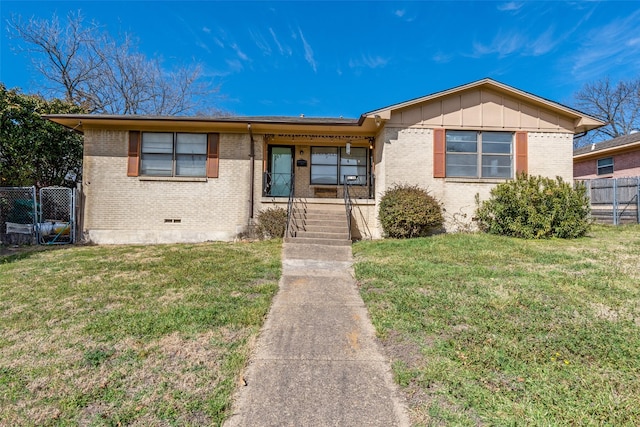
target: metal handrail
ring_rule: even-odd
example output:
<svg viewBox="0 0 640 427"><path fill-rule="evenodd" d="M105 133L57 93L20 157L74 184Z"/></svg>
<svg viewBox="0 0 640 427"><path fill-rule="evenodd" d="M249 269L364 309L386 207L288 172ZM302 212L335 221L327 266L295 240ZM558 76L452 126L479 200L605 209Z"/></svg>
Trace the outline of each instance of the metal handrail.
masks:
<svg viewBox="0 0 640 427"><path fill-rule="evenodd" d="M290 234L291 232L291 222L294 217L293 213L294 209L294 200L295 178L293 172L291 175L290 190L288 199L287 210L287 220L286 227L285 236L294 237Z"/></svg>
<svg viewBox="0 0 640 427"><path fill-rule="evenodd" d="M350 194L349 187L351 183L356 181L358 178L357 176L353 176L345 175L343 178L343 196L344 200L347 219L348 235L350 241L352 237L351 228L352 208L353 204Z"/></svg>

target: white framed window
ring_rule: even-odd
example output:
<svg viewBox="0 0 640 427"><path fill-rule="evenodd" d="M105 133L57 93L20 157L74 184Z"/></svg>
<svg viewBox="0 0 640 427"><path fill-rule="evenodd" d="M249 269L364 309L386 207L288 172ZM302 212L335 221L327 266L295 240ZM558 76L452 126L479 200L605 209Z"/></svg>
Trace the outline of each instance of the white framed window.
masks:
<svg viewBox="0 0 640 427"><path fill-rule="evenodd" d="M513 132L477 131L468 131L446 130L446 177L492 178L513 178Z"/></svg>
<svg viewBox="0 0 640 427"><path fill-rule="evenodd" d="M613 157L607 157L609 158L598 159L597 162L597 175L602 175L613 174L614 170L614 162Z"/></svg>
<svg viewBox="0 0 640 427"><path fill-rule="evenodd" d="M207 134L148 132L143 132L141 142L140 174L147 176L159 176L206 177L207 150Z"/></svg>

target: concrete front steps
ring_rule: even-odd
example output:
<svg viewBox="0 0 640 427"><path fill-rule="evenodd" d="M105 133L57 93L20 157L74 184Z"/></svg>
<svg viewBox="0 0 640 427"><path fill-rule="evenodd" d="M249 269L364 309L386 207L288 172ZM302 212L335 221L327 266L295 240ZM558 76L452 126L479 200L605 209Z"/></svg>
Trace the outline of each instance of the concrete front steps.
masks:
<svg viewBox="0 0 640 427"><path fill-rule="evenodd" d="M343 204L336 204L332 205L322 204L310 204L296 203L290 226L290 235L284 239L286 243L307 244L335 246L351 246L351 241L349 238L349 233L345 207Z"/></svg>

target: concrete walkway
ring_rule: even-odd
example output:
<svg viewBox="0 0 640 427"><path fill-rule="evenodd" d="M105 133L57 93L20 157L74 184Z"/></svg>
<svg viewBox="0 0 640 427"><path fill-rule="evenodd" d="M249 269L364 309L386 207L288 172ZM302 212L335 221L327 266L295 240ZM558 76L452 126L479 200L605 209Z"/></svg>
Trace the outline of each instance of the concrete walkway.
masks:
<svg viewBox="0 0 640 427"><path fill-rule="evenodd" d="M389 364L379 351L375 339L375 333L366 309L357 289L353 274L351 247L285 243L283 250L283 272L279 290L257 343L257 347L245 376L246 386L240 388L233 406L234 412L225 425L229 427L244 426L409 426L408 416L393 382Z"/></svg>

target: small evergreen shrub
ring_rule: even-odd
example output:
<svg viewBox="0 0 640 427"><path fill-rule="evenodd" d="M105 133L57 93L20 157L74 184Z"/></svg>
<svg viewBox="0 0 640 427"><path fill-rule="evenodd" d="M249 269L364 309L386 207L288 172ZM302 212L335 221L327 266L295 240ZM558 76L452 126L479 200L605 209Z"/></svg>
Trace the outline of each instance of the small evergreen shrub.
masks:
<svg viewBox="0 0 640 427"><path fill-rule="evenodd" d="M408 238L425 236L440 228L444 222L441 204L425 190L415 186L397 184L385 192L380 201L379 216L380 222L386 236L394 238Z"/></svg>
<svg viewBox="0 0 640 427"><path fill-rule="evenodd" d="M260 238L265 239L281 238L285 235L287 220L287 211L282 208L276 207L260 211L257 215L257 233Z"/></svg>
<svg viewBox="0 0 640 427"><path fill-rule="evenodd" d="M583 184L577 184L575 188L569 183L565 182L559 177L554 179L537 176L527 176L523 174L514 180L499 184L492 190L490 199L481 203L476 195L477 208L476 215L480 229L489 233L529 239L535 239L556 237L561 238L577 238L585 235L590 227L590 208L586 188Z"/></svg>

